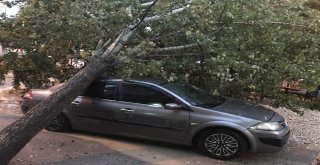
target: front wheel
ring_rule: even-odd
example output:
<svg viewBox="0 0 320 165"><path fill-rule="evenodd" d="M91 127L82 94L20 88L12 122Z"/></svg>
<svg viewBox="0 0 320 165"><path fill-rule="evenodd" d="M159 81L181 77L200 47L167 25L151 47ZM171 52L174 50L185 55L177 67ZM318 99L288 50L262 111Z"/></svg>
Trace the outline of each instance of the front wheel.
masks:
<svg viewBox="0 0 320 165"><path fill-rule="evenodd" d="M198 148L204 153L213 158L224 160L226 160L236 158L240 156L246 148L246 141L238 134L233 131L224 129L218 129L216 130L211 130L203 132L200 136L198 142Z"/></svg>
<svg viewBox="0 0 320 165"><path fill-rule="evenodd" d="M65 115L61 113L51 121L50 122L47 126L46 128L47 130L56 132L61 131L66 131L70 129L71 128L70 125L69 121Z"/></svg>

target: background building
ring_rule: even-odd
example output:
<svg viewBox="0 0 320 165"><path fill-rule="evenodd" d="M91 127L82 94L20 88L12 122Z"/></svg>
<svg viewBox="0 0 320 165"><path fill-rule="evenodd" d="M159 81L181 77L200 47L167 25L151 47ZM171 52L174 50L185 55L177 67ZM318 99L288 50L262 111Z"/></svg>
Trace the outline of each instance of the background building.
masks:
<svg viewBox="0 0 320 165"><path fill-rule="evenodd" d="M0 3L0 14L4 14L8 17L15 17L17 14L20 8L19 5L11 6L13 7L9 8L6 6Z"/></svg>
<svg viewBox="0 0 320 165"><path fill-rule="evenodd" d="M2 4L0 4L0 14L6 14L6 7Z"/></svg>
<svg viewBox="0 0 320 165"><path fill-rule="evenodd" d="M7 48L6 48L1 45L0 46L0 56L2 56L7 53Z"/></svg>

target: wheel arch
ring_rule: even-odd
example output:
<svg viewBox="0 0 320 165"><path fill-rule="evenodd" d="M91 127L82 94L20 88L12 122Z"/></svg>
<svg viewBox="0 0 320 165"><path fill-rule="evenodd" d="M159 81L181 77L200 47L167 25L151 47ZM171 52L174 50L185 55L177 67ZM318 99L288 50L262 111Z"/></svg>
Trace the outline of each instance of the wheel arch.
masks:
<svg viewBox="0 0 320 165"><path fill-rule="evenodd" d="M193 137L192 138L191 144L192 146L196 146L197 143L201 134L206 131L211 130L223 129L232 131L240 135L245 141L247 146L246 145L246 149L250 150L254 147L251 140L249 138L247 134L240 130L236 128L232 127L225 126L221 125L215 125L213 126L208 126L198 130L198 131L195 132Z"/></svg>
<svg viewBox="0 0 320 165"><path fill-rule="evenodd" d="M61 131L68 131L72 130L72 126L70 120L70 119L63 110L60 114L63 115L66 120L67 124L67 127L63 130Z"/></svg>

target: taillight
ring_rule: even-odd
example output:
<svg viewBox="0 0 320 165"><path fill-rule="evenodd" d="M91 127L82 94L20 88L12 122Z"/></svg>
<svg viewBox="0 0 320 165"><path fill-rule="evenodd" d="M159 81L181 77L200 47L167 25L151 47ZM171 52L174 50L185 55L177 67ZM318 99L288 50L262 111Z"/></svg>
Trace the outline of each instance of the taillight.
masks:
<svg viewBox="0 0 320 165"><path fill-rule="evenodd" d="M32 91L31 89L27 91L23 97L23 99L32 99L33 96Z"/></svg>

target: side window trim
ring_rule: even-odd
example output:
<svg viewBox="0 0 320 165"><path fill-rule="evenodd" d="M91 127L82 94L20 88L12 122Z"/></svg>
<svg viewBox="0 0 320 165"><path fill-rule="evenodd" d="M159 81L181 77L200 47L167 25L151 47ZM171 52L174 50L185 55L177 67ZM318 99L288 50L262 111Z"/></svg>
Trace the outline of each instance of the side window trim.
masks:
<svg viewBox="0 0 320 165"><path fill-rule="evenodd" d="M122 81L113 81L115 82L117 86L116 89L115 100L118 101L120 100L120 85Z"/></svg>
<svg viewBox="0 0 320 165"><path fill-rule="evenodd" d="M114 99L109 99L105 98L102 100L105 100L118 101L119 99L118 100L119 96L119 81L106 80L105 84L104 85L104 86L108 85L108 82L110 86L112 84L116 85L116 90L114 95ZM105 88L104 89L105 91Z"/></svg>

